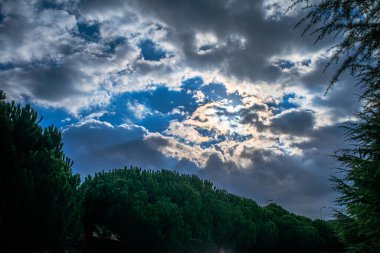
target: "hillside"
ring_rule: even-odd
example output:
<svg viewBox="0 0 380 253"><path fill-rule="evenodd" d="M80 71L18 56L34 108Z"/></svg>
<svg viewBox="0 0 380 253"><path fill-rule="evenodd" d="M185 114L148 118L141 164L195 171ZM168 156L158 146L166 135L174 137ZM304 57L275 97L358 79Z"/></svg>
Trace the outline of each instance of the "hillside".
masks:
<svg viewBox="0 0 380 253"><path fill-rule="evenodd" d="M275 204L270 204L261 208L255 201L237 196L220 189L215 188L211 182L203 180L194 175L187 175L165 170L159 171L147 171L136 168L127 168L98 173L93 177L87 177L81 188L83 194L84 230L89 240L94 235L98 241L93 241L97 248L102 245L98 239L114 241L114 243L104 245L115 247L120 250L124 249L133 252L202 252L222 250L231 250L235 252L329 252L338 251L340 247L330 223L319 220L313 220L293 214Z"/></svg>

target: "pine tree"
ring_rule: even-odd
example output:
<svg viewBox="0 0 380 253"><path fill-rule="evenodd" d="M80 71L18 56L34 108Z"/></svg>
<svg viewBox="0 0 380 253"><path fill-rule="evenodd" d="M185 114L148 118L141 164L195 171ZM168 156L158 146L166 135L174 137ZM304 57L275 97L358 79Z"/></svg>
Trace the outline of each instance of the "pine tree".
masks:
<svg viewBox="0 0 380 253"><path fill-rule="evenodd" d="M336 158L343 164L339 175L332 177L336 190L341 194L337 202L342 205L343 211L337 211L337 215L340 235L346 244L348 252L380 252L380 57L380 0L319 0L315 1L303 0L294 0L291 8L302 3L304 8L307 12L306 16L296 25L307 24L304 33L310 33L317 36L316 43L330 35L334 35L338 42L332 49L333 53L326 68L333 63L340 64L337 72L333 75L327 90L337 83L342 73L347 71L357 80L357 84L362 87L363 93L360 97L362 108L356 115L357 120L345 125L347 139L350 143L349 148L343 149L337 153Z"/></svg>
<svg viewBox="0 0 380 253"><path fill-rule="evenodd" d="M78 189L80 181L79 175L73 175L71 169L72 163L62 152L61 134L57 128L51 126L44 129L40 127L38 114L29 106L22 106L5 100L5 95L0 89L0 235L2 242L0 246L0 252L8 252L61 251L68 239L72 238L79 229L79 220Z"/></svg>

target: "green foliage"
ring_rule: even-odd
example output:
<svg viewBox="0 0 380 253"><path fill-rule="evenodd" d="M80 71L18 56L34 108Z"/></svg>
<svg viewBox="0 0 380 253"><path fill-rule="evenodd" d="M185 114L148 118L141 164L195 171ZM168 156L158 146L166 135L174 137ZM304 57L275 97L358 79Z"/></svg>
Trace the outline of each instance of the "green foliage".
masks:
<svg viewBox="0 0 380 253"><path fill-rule="evenodd" d="M359 121L350 125L346 126L348 137L352 144L350 149L346 149L341 151L337 158L344 166L341 170L342 173L338 176L333 177L336 190L342 194L338 201L346 209L337 214L340 227L340 233L341 237L345 242L349 252L380 252L380 155L380 113L379 108L370 108L373 110L369 113L364 111L358 115Z"/></svg>
<svg viewBox="0 0 380 253"><path fill-rule="evenodd" d="M53 126L43 129L38 124L38 114L28 106L23 107L12 102L6 102L4 93L0 90L0 160L1 164L0 171L0 234L3 243L0 245L0 249L6 249L30 251L37 250L58 250L62 248L65 241L73 236L78 229L78 214L79 214L77 189L80 182L78 175L73 175L71 171L72 162L63 155L60 132Z"/></svg>
<svg viewBox="0 0 380 253"><path fill-rule="evenodd" d="M357 84L361 86L363 92L359 98L363 109L356 115L358 120L345 126L347 139L351 144L349 148L340 151L335 157L343 164L340 174L332 178L336 189L340 194L338 202L345 208L337 213L339 233L346 245L349 252L380 252L380 133L380 29L380 0L320 0L316 1L302 0L294 0L294 5L302 3L307 11L305 18L300 21L298 25L308 23L304 32L310 31L318 36L316 42L330 35L334 35L339 39L337 45L332 48L333 52L330 63L341 61L341 65L333 77L329 87L337 82L339 77L344 71L348 71L357 80Z"/></svg>
<svg viewBox="0 0 380 253"><path fill-rule="evenodd" d="M380 42L379 38L380 32L379 28L380 24L380 0L319 0L315 1L307 0L292 0L293 4L290 8L292 8L296 5L301 5L307 13L304 18L300 20L297 26L306 23L307 25L304 30L304 34L308 32L317 37L315 43L329 36L338 39L338 43L330 49L333 53L326 68L332 63L341 62L340 66L332 78L330 84L329 88L338 81L339 76L347 70L352 75L359 78L359 82L368 88L372 85L379 94L379 83L372 80L365 82L370 72L378 80L380 76L379 67L379 56Z"/></svg>
<svg viewBox="0 0 380 253"><path fill-rule="evenodd" d="M193 175L182 175L175 172L165 171L145 171L137 168L124 169L98 173L93 177L88 176L82 186L84 214L83 218L85 233L90 244L94 236L99 240L115 240L120 250L135 252L204 252L221 248L233 250L235 252L277 252L287 250L287 252L321 252L331 250L340 250L332 228L328 223L321 221L317 223L309 219L292 214L275 204L271 204L265 207L261 207L251 200L233 195L214 187L211 182L200 179Z"/></svg>

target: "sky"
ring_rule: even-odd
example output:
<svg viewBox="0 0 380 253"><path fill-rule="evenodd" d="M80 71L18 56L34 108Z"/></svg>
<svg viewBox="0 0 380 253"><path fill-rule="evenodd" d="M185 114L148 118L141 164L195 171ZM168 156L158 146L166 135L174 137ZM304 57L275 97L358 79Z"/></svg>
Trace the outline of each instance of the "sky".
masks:
<svg viewBox="0 0 380 253"><path fill-rule="evenodd" d="M0 89L4 90L8 99L24 104L29 103L43 116L42 126L55 125L61 130L65 154L74 161L73 171L84 177L95 172L132 165L151 170L166 169L195 174L230 192L253 199L262 205L274 202L295 213L312 218L320 218L321 210L328 216L337 196L329 179L340 165L330 156L345 145L342 124L353 119L354 112L358 110L357 96L359 92L348 75L343 75L335 86L325 95L329 80L337 67L334 63L324 72L330 53L328 49L337 42L329 37L315 44L316 38L307 34L302 37L302 28L292 29L305 13L299 8L286 12L290 2L285 0L106 0L0 0Z"/></svg>

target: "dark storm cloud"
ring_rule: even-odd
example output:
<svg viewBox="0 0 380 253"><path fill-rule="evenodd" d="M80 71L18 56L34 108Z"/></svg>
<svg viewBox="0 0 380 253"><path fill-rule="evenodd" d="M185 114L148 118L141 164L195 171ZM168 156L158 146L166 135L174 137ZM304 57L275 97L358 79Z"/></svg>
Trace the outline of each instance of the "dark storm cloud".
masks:
<svg viewBox="0 0 380 253"><path fill-rule="evenodd" d="M319 216L319 208L329 202L334 196L329 196L331 193L331 185L328 184L328 174L332 170L328 170L334 163L323 164L328 168L318 168L315 160L308 160L309 169L305 171L304 162L300 158L283 155L276 155L270 152L259 150L247 152L246 156L250 157L254 163L252 167L244 169L237 168L235 164L222 162L217 156L210 157L206 167L201 171L201 175L213 181L219 187L225 188L236 194L255 199L258 203L263 204L270 200L281 205L294 212L316 218ZM320 170L324 170L323 175Z"/></svg>
<svg viewBox="0 0 380 253"><path fill-rule="evenodd" d="M115 0L106 0L108 1L100 0L80 0L82 1L77 1L78 4L77 8L83 12L95 12L104 10L102 11L104 12L109 11L113 11L116 9L125 7L128 3L127 1Z"/></svg>
<svg viewBox="0 0 380 253"><path fill-rule="evenodd" d="M321 93L325 91L328 87L328 85L333 75L337 71L338 65L334 64L335 63L331 64L328 68L326 68L329 62L329 60L326 56L322 56L317 59L316 60L314 64L315 66L312 70L300 76L300 80L302 85L307 88L315 92L316 93L320 92ZM298 72L297 75L299 75Z"/></svg>
<svg viewBox="0 0 380 253"><path fill-rule="evenodd" d="M271 121L271 130L275 133L280 133L293 135L300 136L298 135L304 136L310 134L311 131L315 123L315 117L312 111L302 110L296 109L298 110L292 110L286 111L280 114L275 116Z"/></svg>
<svg viewBox="0 0 380 253"><path fill-rule="evenodd" d="M331 115L333 119L337 119L346 117L350 117L360 110L360 103L358 102L359 98L362 93L361 87L355 85L355 81L347 75L343 75L340 81L331 88L327 95L323 96L315 96L313 100L314 106L321 106L329 110Z"/></svg>
<svg viewBox="0 0 380 253"><path fill-rule="evenodd" d="M277 12L277 18L266 17L263 1L251 1L247 0L239 1L191 1L187 0L181 1L156 1L146 0L125 2L120 0L115 0L106 3L102 1L92 1L84 0L78 5L79 11L85 13L89 11L99 13L114 8L125 9L127 15L136 12L148 19L165 24L168 34L166 38L171 42L176 44L177 50L180 50L185 58L186 63L196 69L220 69L226 74L253 81L261 80L274 81L281 75L280 69L268 61L270 57L297 49L306 52L316 51L330 44L331 40L326 40L312 47L315 38L308 36L300 38L301 30L292 30L301 16L286 16ZM200 45L196 45L197 36L201 33L210 33L216 36L217 41L212 43L206 41Z"/></svg>
<svg viewBox="0 0 380 253"><path fill-rule="evenodd" d="M342 148L344 137L344 129L341 127L345 124L344 122L329 126L323 127L310 133L309 140L295 145L296 146L308 153L311 153L316 150L319 154L326 155L332 155L336 151Z"/></svg>
<svg viewBox="0 0 380 253"><path fill-rule="evenodd" d="M9 97L13 99L28 98L29 101L43 103L56 106L63 100L72 100L71 104L59 104L67 109L75 105L77 110L81 106L89 106L90 97L98 93L103 81L107 80L109 73L103 69L118 63L127 56L131 49L125 36L110 34L106 37L101 36L101 23L96 20L88 20L82 17L76 8L77 4L73 1L49 1L7 1L2 4L2 12L5 17L0 25L0 52L3 56L0 60L0 77L2 81L0 88L5 90Z"/></svg>
<svg viewBox="0 0 380 253"><path fill-rule="evenodd" d="M258 111L259 112L265 111L268 109L265 105L261 104L255 104L251 106L250 107L241 109L239 112L241 115L241 123L244 124L251 124L253 125L258 123L260 118Z"/></svg>
<svg viewBox="0 0 380 253"><path fill-rule="evenodd" d="M67 64L57 64L57 57L60 53L60 47L67 43L68 36L63 36L65 27L69 26L72 21L67 13L60 11L53 10L48 13L39 13L35 6L31 3L22 3L19 1L9 1L4 3L8 12L8 16L0 27L0 49L3 55L1 61L8 61L13 67L0 71L3 86L7 87L6 92L10 93L11 97L16 94L17 90L24 91L32 99L36 98L54 101L58 101L63 98L78 93L72 83L81 76L77 69L73 67L71 63ZM53 46L52 43L55 39L52 37L61 35L61 40ZM52 23L49 29L46 29L47 24L38 18L47 20Z"/></svg>
<svg viewBox="0 0 380 253"><path fill-rule="evenodd" d="M328 179L338 165L329 155L342 146L343 132L338 126L323 127L312 131L308 140L293 146L303 150L303 156L286 154L286 153L279 154L273 150L245 148L239 157L250 161L251 165L242 169L236 162L223 160L218 153L210 153L205 167L199 167L186 158L171 158L164 150L168 148L180 153L189 152L184 145L177 142L173 139L157 134L148 134L144 128L132 125L127 125L116 127L104 122L90 120L90 121L67 128L63 134L64 147L66 154L75 161L74 168L84 175L104 169L117 168L132 165L148 169L172 169L187 173L194 173L215 183L216 186L240 195L252 198L262 204L270 200L280 204L292 211L309 217L318 218L320 213L319 208L323 206L331 206L335 195L331 190L331 185Z"/></svg>
<svg viewBox="0 0 380 253"><path fill-rule="evenodd" d="M15 66L4 71L0 71L0 76L4 80L2 84L11 97L18 95L22 90L24 96L30 97L30 101L41 101L53 103L60 102L68 98L85 98L90 95L83 89L83 85L90 85L96 76L90 72L83 71L81 68L86 64L87 66L96 65L96 58L85 54L77 54L71 58L67 57L63 62L55 59L47 59L24 62L20 62ZM97 85L93 85L92 89L97 88Z"/></svg>
<svg viewBox="0 0 380 253"><path fill-rule="evenodd" d="M260 119L259 114L254 111L248 110L244 110L243 112L243 116L241 122L243 124L247 124L254 125L258 124Z"/></svg>
<svg viewBox="0 0 380 253"><path fill-rule="evenodd" d="M156 24L156 30L164 29L167 34L162 39L174 45L183 64L197 70L219 70L227 76L233 76L252 81L262 80L267 81L276 81L282 74L281 69L274 63L269 62L270 57L297 49L307 52L316 51L325 46L328 41L312 46L311 37L300 38L300 32L292 29L300 16L285 16L276 14L281 19L266 18L263 1L187 1L151 1L147 0L135 1L114 0L110 1L55 1L43 0L27 4L21 1L6 2L7 11L2 11L4 18L0 29L2 49L6 51L21 51L20 47L32 54L26 61L49 57L63 59L68 57L77 59L84 65L89 63L79 60L86 54L95 57L92 64L93 68L101 68L101 62L113 65L105 59L120 55L115 49L119 47L127 47L126 36L138 36L124 33L118 34L118 27L138 20L138 16L146 18L146 24ZM136 60L123 68L132 68L130 73L121 67L118 71L127 75L132 72L139 77L154 72L160 73L164 76L174 71L169 64L154 65ZM153 44L142 50L142 56L148 60L156 60L177 55L169 53L150 40ZM197 45L197 34L208 33L215 35L217 41L203 54L199 54L199 48L208 44ZM72 82L64 80L56 84L68 98L76 95L77 88L83 84L72 87ZM38 88L32 85L25 89L29 90L31 97L48 97L48 95L39 93L44 87L49 90L50 82L40 82ZM78 65L66 69L69 76L74 76L79 80L88 75ZM25 63L25 59L12 58L13 62L0 62L4 66L9 63ZM27 73L31 74L30 78L39 80L38 73L24 72L24 77L28 79ZM35 53L31 47L35 42L42 43ZM9 75L3 75L4 86L9 86ZM53 75L60 70L51 68L52 73L45 69L46 74ZM41 34L36 42L30 40L35 38L30 34ZM123 15L112 16L114 11L121 11ZM107 79L110 73L103 73L103 79ZM93 82L94 87L100 84ZM69 87L61 87L64 83Z"/></svg>
<svg viewBox="0 0 380 253"><path fill-rule="evenodd" d="M77 171L83 176L94 173L101 170L106 170L114 168L119 168L131 165L154 170L165 168L166 169L176 169L185 173L193 172L196 167L193 163L184 158L179 160L174 158L169 157L159 151L160 148L172 145L169 140L161 136L156 136L152 135L145 138L147 131L142 127L131 125L124 125L116 127L104 122L90 120L90 121L67 128L63 133L64 150L68 157L75 161L74 168Z"/></svg>
<svg viewBox="0 0 380 253"><path fill-rule="evenodd" d="M24 87L25 86L29 88L31 92L36 98L51 101L57 102L64 98L65 98L74 94L79 95L81 92L75 88L79 79L84 78L83 73L80 73L71 62L69 62L64 64L56 66L49 66L27 69L25 69L18 74L18 81L22 83Z"/></svg>
<svg viewBox="0 0 380 253"><path fill-rule="evenodd" d="M317 107L322 107L326 110L328 110L333 119L339 120L340 119L353 116L360 108L360 103L358 102L359 94L362 94L361 88L356 85L356 81L347 73L343 73L339 78L338 82L336 83L329 89L330 82L333 75L338 70L339 64L332 63L332 64L328 66L328 58L325 56L321 56L316 61L312 69L306 73L301 74L295 71L288 74L291 80L299 80L299 85L307 89L313 95L312 104ZM291 81L291 83L285 85L294 86L294 81ZM305 64L310 64L306 62Z"/></svg>
<svg viewBox="0 0 380 253"><path fill-rule="evenodd" d="M28 29L28 21L26 17L24 17L21 8L18 8L17 1L12 2L14 3L7 3L7 11L4 7L4 2L1 6L1 11L2 21L0 24L0 47L2 50L7 49L13 45L14 46L22 44L24 40L24 36Z"/></svg>
<svg viewBox="0 0 380 253"><path fill-rule="evenodd" d="M297 146L304 150L303 156L292 155L284 154L280 155L270 150L254 149L246 149L242 152L241 157L249 160L253 163L250 167L241 169L232 162L223 162L219 156L215 155L210 156L206 166L200 172L203 177L210 179L219 187L223 187L237 194L252 198L263 204L270 200L277 203L294 212L314 218L318 218L320 214L320 208L323 206L331 206L336 194L331 190L332 185L328 178L337 171L333 170L338 166L337 162L330 156L334 151L339 149L343 141L343 130L336 126L322 127L312 133L311 139Z"/></svg>
<svg viewBox="0 0 380 253"><path fill-rule="evenodd" d="M281 73L280 69L267 62L270 57L295 49L307 51L315 51L329 44L328 40L313 46L312 40L316 39L309 36L300 39L300 30L292 30L301 16L281 16L281 21L265 17L263 1L197 1L156 1L144 0L133 2L139 12L145 15L151 16L165 23L172 32L168 37L179 45L182 49L188 63L196 68L203 67L207 68L214 67L220 68L228 74L253 81L259 80L274 81ZM199 50L195 45L197 33L214 33L218 40L208 54L199 54Z"/></svg>
<svg viewBox="0 0 380 253"><path fill-rule="evenodd" d="M110 81L108 74L113 75L114 65L119 65L132 51L129 42L124 36L112 35L102 39L96 43L87 44L88 40L87 36L98 36L98 30L88 31L82 31L86 36L80 36L76 26L78 22L73 16L71 22L67 22L68 14L55 10L48 10L41 19L63 15L61 22L63 29L46 29L52 24L34 25L32 19L28 24L30 32L25 34L23 39L25 43L21 45L14 43L14 54L7 52L0 61L12 57L10 61L5 61L0 64L0 76L1 80L0 89L4 89L10 99L26 100L30 103L36 103L62 108L73 113L77 113L84 108L95 107L106 102L110 93L105 83ZM33 33L40 34L38 40L34 41L34 35L30 38ZM12 44L12 37L5 39L6 44ZM36 11L31 7L31 12Z"/></svg>

